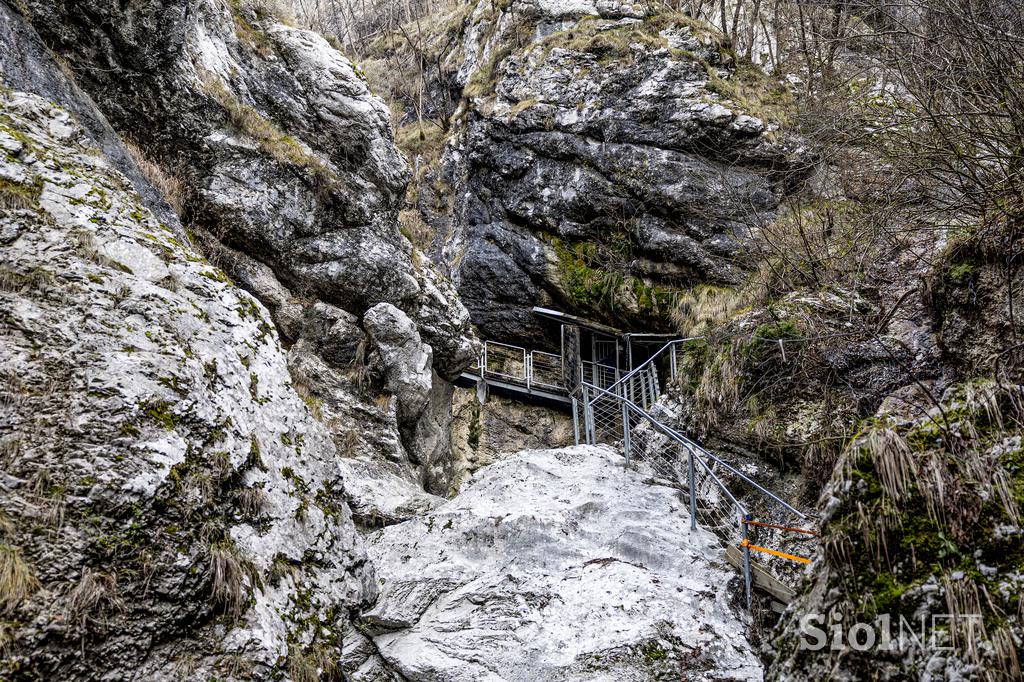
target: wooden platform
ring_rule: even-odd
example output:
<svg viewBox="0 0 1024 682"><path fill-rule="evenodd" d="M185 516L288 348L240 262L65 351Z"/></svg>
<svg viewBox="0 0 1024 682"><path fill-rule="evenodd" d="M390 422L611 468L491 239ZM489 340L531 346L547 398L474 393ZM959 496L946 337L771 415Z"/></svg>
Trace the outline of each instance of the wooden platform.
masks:
<svg viewBox="0 0 1024 682"><path fill-rule="evenodd" d="M752 560L751 565L752 583L754 587L767 593L783 604L788 604L795 598L796 594L794 590L777 579L766 569ZM743 552L739 547L730 546L726 548L725 557L728 562L742 571L743 567Z"/></svg>

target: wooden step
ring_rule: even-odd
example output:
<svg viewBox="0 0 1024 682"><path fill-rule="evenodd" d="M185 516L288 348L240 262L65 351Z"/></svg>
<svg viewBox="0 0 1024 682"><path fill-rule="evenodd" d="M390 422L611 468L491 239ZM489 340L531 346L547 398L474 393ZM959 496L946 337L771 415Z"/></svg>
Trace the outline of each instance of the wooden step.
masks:
<svg viewBox="0 0 1024 682"><path fill-rule="evenodd" d="M777 579L764 567L752 560L751 565L752 584L756 588L769 594L783 604L788 604L795 598L796 594L794 590ZM743 557L743 552L739 547L731 546L726 548L725 557L728 562L742 571L744 562Z"/></svg>

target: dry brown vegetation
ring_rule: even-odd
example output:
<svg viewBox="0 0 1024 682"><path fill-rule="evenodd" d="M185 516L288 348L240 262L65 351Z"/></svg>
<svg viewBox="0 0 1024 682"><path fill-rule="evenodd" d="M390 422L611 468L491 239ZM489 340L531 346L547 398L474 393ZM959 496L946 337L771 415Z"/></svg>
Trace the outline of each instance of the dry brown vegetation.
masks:
<svg viewBox="0 0 1024 682"><path fill-rule="evenodd" d="M1022 559L1020 540L1004 529L1020 526L1024 487L1024 463L1018 451L1008 450L1004 444L1017 441L1024 426L1024 394L1019 386L1002 386L989 381L960 385L949 399L923 418L907 422L884 420L871 423L853 445L835 479L834 490L845 492L825 534L824 549L828 562L839 569L835 578L843 596L834 608L851 617L872 618L876 613L907 614L920 607L922 593L916 588L938 577L946 603L929 607L957 617L949 619L952 635L960 639L956 655L979 668L979 680L1019 679L1021 668L1011 628L1017 626L1013 611L1020 608L1003 583ZM969 628L966 617L981 617ZM978 571L980 564L997 570Z"/></svg>
<svg viewBox="0 0 1024 682"><path fill-rule="evenodd" d="M187 187L183 180L177 174L167 171L159 164L146 155L138 145L133 140L125 139L123 144L148 182L158 191L175 213L181 216L183 212L187 198Z"/></svg>
<svg viewBox="0 0 1024 682"><path fill-rule="evenodd" d="M109 616L124 609L124 604L118 592L117 578L115 574L97 571L86 567L80 579L67 596L64 617L75 632L82 636L89 631L103 628Z"/></svg>
<svg viewBox="0 0 1024 682"><path fill-rule="evenodd" d="M203 75L204 88L222 107L229 123L238 132L248 136L255 140L263 151L282 164L306 170L319 186L328 186L335 181L335 176L326 163L319 158L305 145L295 138L280 131L274 123L262 115L253 107L243 102L217 77L208 73Z"/></svg>
<svg viewBox="0 0 1024 682"><path fill-rule="evenodd" d="M10 613L20 606L22 602L33 594L40 586L33 569L23 555L20 549L6 544L0 544L0 613Z"/></svg>
<svg viewBox="0 0 1024 682"><path fill-rule="evenodd" d="M37 209L42 187L39 183L23 184L0 178L0 209Z"/></svg>
<svg viewBox="0 0 1024 682"><path fill-rule="evenodd" d="M231 541L220 541L211 544L209 548L209 577L213 601L229 615L236 618L241 614L251 589L258 584L259 577L254 566L241 556L236 546Z"/></svg>

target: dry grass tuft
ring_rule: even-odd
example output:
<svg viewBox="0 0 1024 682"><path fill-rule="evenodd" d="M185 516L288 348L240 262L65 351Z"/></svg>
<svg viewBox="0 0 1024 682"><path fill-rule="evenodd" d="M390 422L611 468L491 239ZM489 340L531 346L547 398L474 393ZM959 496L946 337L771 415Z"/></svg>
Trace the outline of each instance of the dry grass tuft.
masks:
<svg viewBox="0 0 1024 682"><path fill-rule="evenodd" d="M236 546L231 541L222 541L209 545L209 576L213 602L234 618L239 617L245 605L250 590L259 584L259 577L255 567L241 556Z"/></svg>
<svg viewBox="0 0 1024 682"><path fill-rule="evenodd" d="M15 625L7 621L0 621L0 660L10 655L15 637Z"/></svg>
<svg viewBox="0 0 1024 682"><path fill-rule="evenodd" d="M280 23L290 26L295 26L297 22L294 5L283 0L245 0L245 3L255 11L260 19L270 18Z"/></svg>
<svg viewBox="0 0 1024 682"><path fill-rule="evenodd" d="M103 627L106 622L106 616L112 612L123 611L124 605L118 593L116 575L100 572L86 567L81 578L68 596L65 606L65 619L81 634L96 626Z"/></svg>
<svg viewBox="0 0 1024 682"><path fill-rule="evenodd" d="M717 355L713 362L705 363L694 397L699 409L698 413L705 420L704 427L709 428L717 425L719 419L735 413L742 404L741 388L743 379L742 372L742 362L737 356L737 349L733 343L728 349Z"/></svg>
<svg viewBox="0 0 1024 682"><path fill-rule="evenodd" d="M370 379L370 372L368 362L369 343L365 336L357 345L355 353L347 371L348 378L360 389L365 388Z"/></svg>
<svg viewBox="0 0 1024 682"><path fill-rule="evenodd" d="M27 291L43 291L54 284L56 278L52 272L40 267L33 268L27 272L23 273L0 264L0 291L12 293L19 293Z"/></svg>
<svg viewBox="0 0 1024 682"><path fill-rule="evenodd" d="M289 650L288 668L290 676L293 682L319 682L322 675L333 680L338 671L338 652L329 647L322 644L313 644L303 649L296 645L290 645Z"/></svg>
<svg viewBox="0 0 1024 682"><path fill-rule="evenodd" d="M35 576L32 568L23 556L19 548L0 543L0 612L9 613L14 611L20 604L40 587L40 583Z"/></svg>
<svg viewBox="0 0 1024 682"><path fill-rule="evenodd" d="M236 492L236 498L238 506L243 515L250 517L258 517L264 510L268 500L267 495L262 487L253 486L244 488Z"/></svg>
<svg viewBox="0 0 1024 682"><path fill-rule="evenodd" d="M336 179L330 168L307 147L297 139L280 131L274 123L266 118L253 107L240 101L218 77L205 72L202 76L205 89L214 97L225 111L229 124L239 132L253 138L258 144L261 150L282 164L292 166L306 170L320 187L332 186Z"/></svg>
<svg viewBox="0 0 1024 682"><path fill-rule="evenodd" d="M891 428L883 428L870 431L864 441L863 445L869 453L883 489L895 503L905 499L910 492L911 486L918 474L917 466L909 446L901 435Z"/></svg>
<svg viewBox="0 0 1024 682"><path fill-rule="evenodd" d="M240 615L244 592L244 574L236 548L231 543L218 543L209 547L211 591L214 602L236 617Z"/></svg>
<svg viewBox="0 0 1024 682"><path fill-rule="evenodd" d="M24 209L31 210L38 207L42 188L41 182L37 181L30 185L23 185L0 177L0 209Z"/></svg>
<svg viewBox="0 0 1024 682"><path fill-rule="evenodd" d="M75 240L78 254L83 258L102 267L117 270L125 273L132 274L131 268L104 255L96 245L94 234L88 230L83 229L72 233L71 235Z"/></svg>
<svg viewBox="0 0 1024 682"><path fill-rule="evenodd" d="M408 239L416 251L428 251L435 237L434 230L424 221L421 213L414 209L406 209L399 212L399 229L402 235Z"/></svg>
<svg viewBox="0 0 1024 682"><path fill-rule="evenodd" d="M702 285L677 294L676 306L670 315L672 321L680 334L685 337L703 336L722 326L753 304L754 295L749 288L728 288L709 285Z"/></svg>
<svg viewBox="0 0 1024 682"><path fill-rule="evenodd" d="M144 153L134 141L127 138L123 140L125 147L143 175L152 186L162 195L169 206L180 216L183 212L187 197L187 187L181 178L175 174L167 172L157 163Z"/></svg>
<svg viewBox="0 0 1024 682"><path fill-rule="evenodd" d="M301 577L301 569L295 562L280 554L275 556L269 569L269 580L271 584L275 586L279 584L282 579L289 578L297 585Z"/></svg>
<svg viewBox="0 0 1024 682"><path fill-rule="evenodd" d="M336 441L339 454L344 457L355 457L357 453L359 442L360 442L358 429L350 428L345 433L345 435Z"/></svg>
<svg viewBox="0 0 1024 682"><path fill-rule="evenodd" d="M297 394L308 407L312 416L318 421L323 421L324 417L322 408L323 404L322 400L314 394L310 386L303 381L293 379L293 387Z"/></svg>

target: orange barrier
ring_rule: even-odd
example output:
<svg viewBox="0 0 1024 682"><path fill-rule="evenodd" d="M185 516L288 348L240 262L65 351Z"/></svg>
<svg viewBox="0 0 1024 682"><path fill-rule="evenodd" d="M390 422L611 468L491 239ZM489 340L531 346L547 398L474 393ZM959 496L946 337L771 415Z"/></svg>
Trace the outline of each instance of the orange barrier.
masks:
<svg viewBox="0 0 1024 682"><path fill-rule="evenodd" d="M812 561L807 558L793 555L763 547L752 544L747 539L743 539L740 544L740 548L746 548L762 552L800 563L808 564Z"/></svg>

